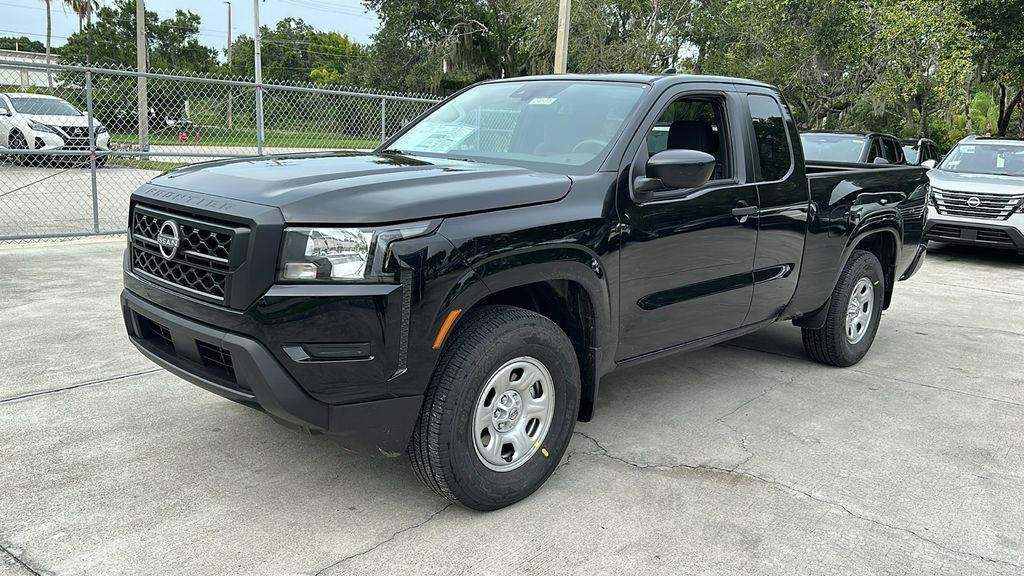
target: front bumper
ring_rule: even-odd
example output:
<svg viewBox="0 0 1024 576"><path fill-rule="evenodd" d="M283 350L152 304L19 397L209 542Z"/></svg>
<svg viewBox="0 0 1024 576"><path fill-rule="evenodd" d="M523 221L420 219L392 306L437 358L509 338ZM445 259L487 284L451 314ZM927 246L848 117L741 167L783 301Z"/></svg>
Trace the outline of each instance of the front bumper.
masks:
<svg viewBox="0 0 1024 576"><path fill-rule="evenodd" d="M30 147L36 150L41 150L45 151L54 150L81 151L88 154L89 148L89 142L88 138L75 139L66 138L53 132L32 131L27 134ZM109 133L103 133L96 136L96 144L97 150L106 152L110 150L110 137Z"/></svg>
<svg viewBox="0 0 1024 576"><path fill-rule="evenodd" d="M125 323L131 342L147 357L170 372L198 386L232 400L263 410L282 423L305 429L328 433L339 437L344 445L357 450L395 456L404 450L419 414L423 396L406 396L347 404L330 404L313 398L293 378L263 344L252 338L205 325L150 303L128 290L123 290L121 300Z"/></svg>
<svg viewBox="0 0 1024 576"><path fill-rule="evenodd" d="M1024 214L1016 213L1006 220L954 217L939 214L931 207L925 231L925 238L930 241L1024 251Z"/></svg>

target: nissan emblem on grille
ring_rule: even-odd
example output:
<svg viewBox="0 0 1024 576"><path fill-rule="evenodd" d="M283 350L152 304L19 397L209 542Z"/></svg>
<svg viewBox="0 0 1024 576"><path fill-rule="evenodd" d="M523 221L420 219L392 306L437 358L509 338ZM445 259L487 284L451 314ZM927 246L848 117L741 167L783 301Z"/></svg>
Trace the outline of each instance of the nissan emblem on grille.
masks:
<svg viewBox="0 0 1024 576"><path fill-rule="evenodd" d="M177 252L180 242L178 227L177 223L173 220L167 220L161 225L156 239L162 256L168 260L173 259Z"/></svg>
<svg viewBox="0 0 1024 576"><path fill-rule="evenodd" d="M967 206L971 207L972 208L976 208L980 206L981 202L980 198L976 197L970 197L966 202Z"/></svg>

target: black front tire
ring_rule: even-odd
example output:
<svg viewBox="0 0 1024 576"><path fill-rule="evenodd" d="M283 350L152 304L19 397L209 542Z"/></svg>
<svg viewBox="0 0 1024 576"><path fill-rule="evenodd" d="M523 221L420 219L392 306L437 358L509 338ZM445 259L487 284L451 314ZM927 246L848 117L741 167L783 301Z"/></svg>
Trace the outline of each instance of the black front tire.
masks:
<svg viewBox="0 0 1024 576"><path fill-rule="evenodd" d="M576 353L567 335L551 319L527 310L509 306L489 306L469 314L450 337L425 395L423 407L407 451L417 477L441 496L467 507L482 511L499 509L527 497L540 487L555 470L570 441L579 408L580 374ZM554 407L546 432L532 453L512 470L496 470L485 464L475 444L474 418L487 384L499 369L515 358L533 358L545 367L551 378Z"/></svg>
<svg viewBox="0 0 1024 576"><path fill-rule="evenodd" d="M852 366L862 360L869 350L876 335L880 322L885 292L885 278L881 264L873 253L855 249L843 270L829 302L825 324L819 329L802 328L802 337L805 350L812 359L820 363L840 367ZM870 319L860 339L853 343L848 335L847 316L854 292L859 283L866 279L870 284L870 288L873 292L870 309Z"/></svg>

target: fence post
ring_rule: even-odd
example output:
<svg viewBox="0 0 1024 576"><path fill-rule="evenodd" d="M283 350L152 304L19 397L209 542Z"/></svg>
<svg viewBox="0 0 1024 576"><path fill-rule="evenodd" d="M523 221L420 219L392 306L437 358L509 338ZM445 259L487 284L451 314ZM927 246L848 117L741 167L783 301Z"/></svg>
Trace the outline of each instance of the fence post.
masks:
<svg viewBox="0 0 1024 576"><path fill-rule="evenodd" d="M96 136L95 131L93 99L93 83L92 70L88 68L85 72L87 115L87 122L89 137L91 187L92 197L93 219L93 230L96 234L100 233L97 176Z"/></svg>
<svg viewBox="0 0 1024 576"><path fill-rule="evenodd" d="M380 145L383 145L386 138L386 98L382 97L381 102L381 112L380 135Z"/></svg>

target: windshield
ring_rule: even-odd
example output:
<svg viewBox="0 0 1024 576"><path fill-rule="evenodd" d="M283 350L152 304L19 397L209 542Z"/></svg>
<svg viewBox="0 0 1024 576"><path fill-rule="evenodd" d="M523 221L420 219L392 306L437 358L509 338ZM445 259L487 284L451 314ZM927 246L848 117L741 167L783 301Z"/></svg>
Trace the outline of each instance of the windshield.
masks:
<svg viewBox="0 0 1024 576"><path fill-rule="evenodd" d="M918 159L918 150L916 145L904 145L903 150L908 164L916 164Z"/></svg>
<svg viewBox="0 0 1024 576"><path fill-rule="evenodd" d="M31 115L74 116L80 116L83 114L65 101L56 99L25 97L9 97L15 110L19 113Z"/></svg>
<svg viewBox="0 0 1024 576"><path fill-rule="evenodd" d="M800 135L805 154L805 158L812 161L843 162L860 162L867 140L863 137L833 134L821 134L808 133Z"/></svg>
<svg viewBox="0 0 1024 576"><path fill-rule="evenodd" d="M1006 175L1024 175L1024 145L1012 145L993 143L971 143L969 144L959 144L949 153L940 166L941 170L960 173Z"/></svg>
<svg viewBox="0 0 1024 576"><path fill-rule="evenodd" d="M544 81L505 82L478 86L470 89L442 105L388 146L406 153L432 155L473 160L553 164L563 166L583 166L599 160L614 140L628 115L632 111L644 90L641 84L610 82L580 82L554 80Z"/></svg>

